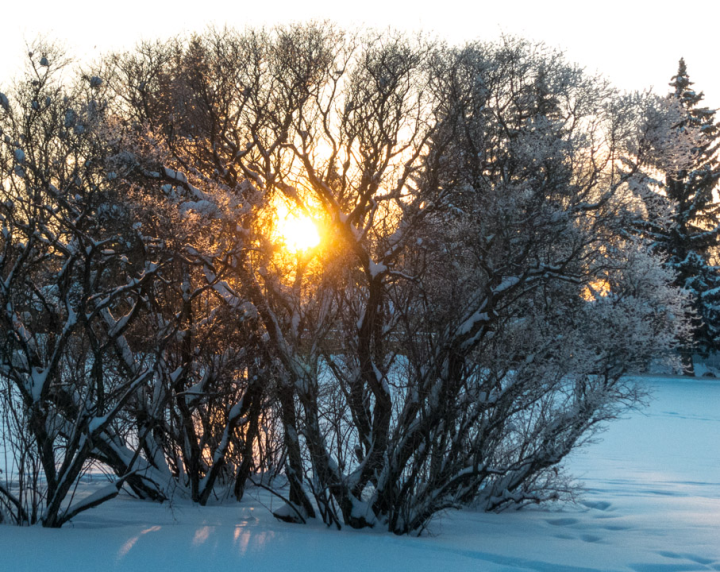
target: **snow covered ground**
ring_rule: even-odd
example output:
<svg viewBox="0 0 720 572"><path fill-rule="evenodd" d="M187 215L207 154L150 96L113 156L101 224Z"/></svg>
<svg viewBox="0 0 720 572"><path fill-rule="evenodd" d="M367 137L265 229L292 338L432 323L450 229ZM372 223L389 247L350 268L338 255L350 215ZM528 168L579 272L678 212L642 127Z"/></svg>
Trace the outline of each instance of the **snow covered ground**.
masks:
<svg viewBox="0 0 720 572"><path fill-rule="evenodd" d="M492 514L453 511L434 521L429 535L421 538L398 537L377 531L326 530L322 525L299 526L276 522L263 505L272 502L265 492L239 504L201 508L177 502L171 506L139 502L124 496L82 515L61 530L0 526L0 571L153 571L228 570L275 571L434 571L614 571L659 572L720 570L720 380L653 378L645 381L656 389L651 407L611 425L602 442L574 455L567 465L587 488L580 504ZM102 481L83 486L103 486Z"/></svg>

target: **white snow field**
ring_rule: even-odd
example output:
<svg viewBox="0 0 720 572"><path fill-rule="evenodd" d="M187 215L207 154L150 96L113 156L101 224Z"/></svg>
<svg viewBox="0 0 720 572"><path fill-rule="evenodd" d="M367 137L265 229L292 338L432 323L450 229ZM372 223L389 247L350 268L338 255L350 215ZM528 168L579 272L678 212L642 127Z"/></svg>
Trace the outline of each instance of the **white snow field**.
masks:
<svg viewBox="0 0 720 572"><path fill-rule="evenodd" d="M321 525L300 526L277 522L263 506L272 500L251 490L242 503L200 508L177 501L170 506L139 502L124 495L82 515L60 530L0 526L0 572L166 571L230 570L239 571L414 571L614 571L659 572L720 570L720 380L649 378L644 381L656 389L651 407L612 424L601 442L573 456L567 465L587 488L579 504L486 514L469 511L447 513L434 521L429 534L420 538L398 537L379 531L330 530ZM99 479L82 487L104 486Z"/></svg>

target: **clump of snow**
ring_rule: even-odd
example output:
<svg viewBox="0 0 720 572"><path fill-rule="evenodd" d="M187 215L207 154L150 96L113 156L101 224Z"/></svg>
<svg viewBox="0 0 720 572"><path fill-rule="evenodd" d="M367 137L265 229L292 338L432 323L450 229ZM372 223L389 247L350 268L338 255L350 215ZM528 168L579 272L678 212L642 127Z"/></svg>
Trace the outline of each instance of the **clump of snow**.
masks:
<svg viewBox="0 0 720 572"><path fill-rule="evenodd" d="M72 127L75 123L76 119L76 115L74 111L71 109L67 109L65 113L64 121L64 125L67 129L68 128Z"/></svg>
<svg viewBox="0 0 720 572"><path fill-rule="evenodd" d="M380 274L387 271L387 266L381 263L375 263L372 259L369 262L369 270L372 278L374 278Z"/></svg>
<svg viewBox="0 0 720 572"><path fill-rule="evenodd" d="M88 425L88 431L91 433L95 432L102 425L108 421L106 416L101 417L96 417L92 419Z"/></svg>
<svg viewBox="0 0 720 572"><path fill-rule="evenodd" d="M516 285L520 282L520 278L512 276L514 277L505 277L499 285L493 289L493 293L498 294Z"/></svg>
<svg viewBox="0 0 720 572"><path fill-rule="evenodd" d="M211 217L217 214L218 210L217 206L208 200L202 200L200 201L189 201L182 204L179 210L183 213L190 211L192 211L205 216Z"/></svg>

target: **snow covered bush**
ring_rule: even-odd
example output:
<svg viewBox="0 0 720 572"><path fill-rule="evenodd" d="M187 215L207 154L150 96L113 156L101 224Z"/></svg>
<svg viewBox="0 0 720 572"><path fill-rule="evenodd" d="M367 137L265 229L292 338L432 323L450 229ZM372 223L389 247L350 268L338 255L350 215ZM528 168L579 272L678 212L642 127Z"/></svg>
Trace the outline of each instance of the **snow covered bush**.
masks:
<svg viewBox="0 0 720 572"><path fill-rule="evenodd" d="M146 304L134 326L128 329L128 346L137 355L152 354L153 378L138 388L124 415L128 425L125 442L139 443L140 457L134 460L139 474L155 487L155 493L164 499L178 493L206 505L216 484L232 485L236 496L241 499L245 483L252 470L272 470L273 445L267 446L270 433L263 425L263 418L271 407L266 401L267 387L273 374L272 360L266 359L256 309L240 299L228 279L228 269L243 252L237 229L248 209L236 200L223 201L226 197L212 182L204 181L214 194L202 192L182 173L164 168L159 172L142 170L142 159L121 153L112 159L125 164L125 175L119 183L130 198L134 229L151 251L157 279L147 286ZM127 459L133 458L126 444L122 451L100 451L96 456L120 475L127 471ZM138 179L143 182L142 190L135 186Z"/></svg>
<svg viewBox="0 0 720 572"><path fill-rule="evenodd" d="M116 495L124 480L135 478L129 473L96 495L72 504L73 491L81 474L88 468L94 448L108 441L111 428L136 390L153 373L146 363L125 353L122 338L143 305L143 290L156 268L133 261L124 225L126 213L104 168L107 148L100 133L103 123L103 101L79 89L64 88L58 77L62 69L62 54L50 46L43 50L53 63L37 64L32 55L26 72L11 95L12 103L0 120L4 140L0 145L0 214L0 377L3 389L4 444L13 459L0 485L0 499L17 523L58 527L78 513ZM70 130L66 120L70 114L83 131Z"/></svg>
<svg viewBox="0 0 720 572"><path fill-rule="evenodd" d="M548 48L515 40L450 49L389 34L352 35L328 26L307 25L264 31L210 33L182 44L148 46L108 61L117 114L151 129L165 153L148 172L183 169L203 191L225 202L230 196L245 206L233 253L224 266L230 306L257 311L260 339L253 355L273 368L267 382L284 435L289 504L276 515L292 521L319 516L330 525L381 526L398 533L418 532L438 510L475 502L488 509L555 498L567 488L559 467L564 456L591 436L599 424L638 402L642 393L622 376L668 351L686 328L684 295L667 284L672 277L626 231L640 204L634 184L659 148L668 153L647 98L619 96L601 78L589 77ZM281 206L311 216L321 229L321 245L294 254L283 249L275 211Z"/></svg>
<svg viewBox="0 0 720 572"><path fill-rule="evenodd" d="M81 458L63 443L84 437L82 463L91 458L108 465L137 495L162 499L179 490L204 505L219 485L232 488L239 499L251 473L283 470L289 489L274 491L287 502L275 515L291 522L319 518L329 525L378 526L399 534L421 532L437 511L474 503L488 511L559 498L568 491L562 458L592 437L601 424L641 401L644 393L623 375L668 354L687 329L685 298L663 266L629 230L643 204L645 168L670 153L650 98L618 96L601 78L590 77L546 47L514 39L452 48L391 33L347 33L328 24L307 24L269 30L217 31L108 57L91 76L101 82L78 81L83 104L56 104L57 146L76 139L98 142L97 161L58 161L62 168L91 169L71 195L61 190L77 179L50 187L35 182L37 158L28 144L5 143L2 162L14 203L40 191L30 218L53 217L47 228L67 228L91 250L53 248L39 258L59 309L43 322L65 333L70 315L83 318L68 331L87 354L70 354L93 374L75 381L62 367L46 387L90 412L87 419L55 398L42 407L30 394L35 371L17 347L29 325L11 327L0 373L15 391L28 393L26 410L50 411L76 428L57 435L59 460ZM318 246L291 248L282 222L290 216L311 218L320 233ZM1 244L12 250L42 247L5 205L1 211L13 236ZM49 311L19 306L6 316L8 325ZM8 287L1 301L35 295L33 288ZM80 226L64 209L93 203ZM46 271L80 257L78 275ZM34 433L33 447L43 449L46 436ZM46 113L29 106L27 122ZM110 380L119 385L112 392L97 390ZM101 224L110 208L117 223ZM45 524L61 524L72 509Z"/></svg>

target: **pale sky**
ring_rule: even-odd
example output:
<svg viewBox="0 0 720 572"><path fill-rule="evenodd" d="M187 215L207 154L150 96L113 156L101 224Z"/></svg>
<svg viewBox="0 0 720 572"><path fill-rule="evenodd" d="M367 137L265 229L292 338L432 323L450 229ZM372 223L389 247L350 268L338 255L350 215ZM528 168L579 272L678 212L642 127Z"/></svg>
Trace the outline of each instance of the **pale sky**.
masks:
<svg viewBox="0 0 720 572"><path fill-rule="evenodd" d="M300 1L282 0L177 0L165 3L148 0L99 1L95 0L8 0L0 11L0 86L7 84L22 58L25 40L44 33L63 42L77 59L94 58L109 50L129 48L140 39L166 38L182 32L201 30L211 24L239 27L316 19L328 19L349 27L362 24L381 28L392 27L407 30L423 30L454 43L475 39L493 40L503 33L521 35L563 49L570 60L579 63L589 71L599 71L624 90L652 88L665 94L680 57L684 57L696 89L705 92L707 106L720 107L720 45L715 31L720 20L720 0L695 0L667 3L639 0L601 0L597 2L582 0L510 0L493 2L449 0L360 0L354 3L325 0Z"/></svg>

